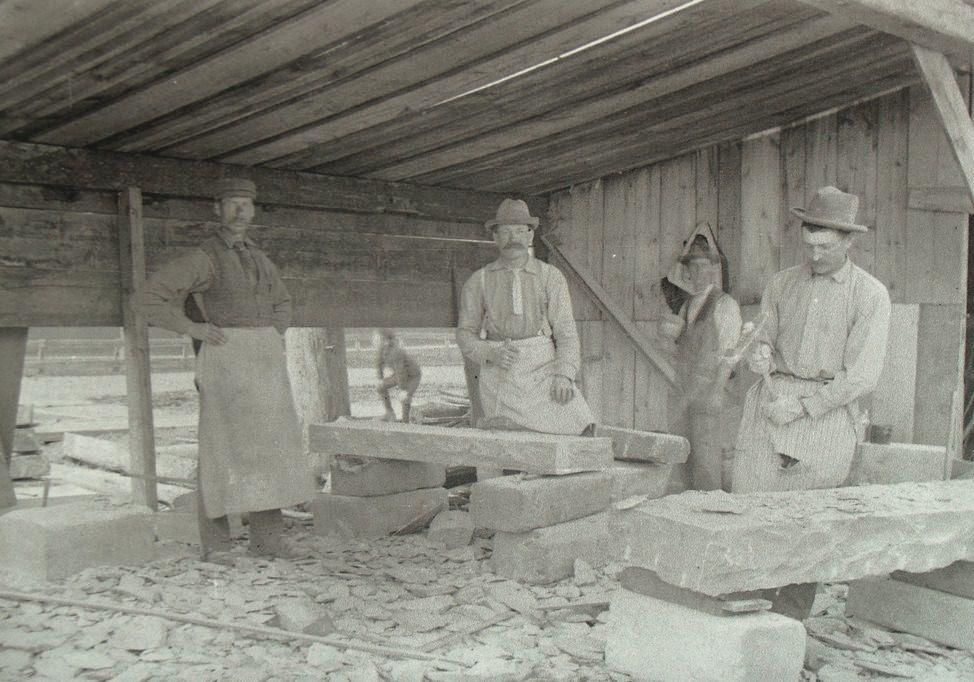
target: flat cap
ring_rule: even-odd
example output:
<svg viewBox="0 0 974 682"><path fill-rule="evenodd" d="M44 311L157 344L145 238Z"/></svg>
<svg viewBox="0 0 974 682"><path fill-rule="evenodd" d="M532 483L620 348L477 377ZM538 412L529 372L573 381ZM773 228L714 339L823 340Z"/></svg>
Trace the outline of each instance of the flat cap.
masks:
<svg viewBox="0 0 974 682"><path fill-rule="evenodd" d="M215 199L219 200L228 197L244 197L252 199L256 199L257 193L256 185L253 181L242 178L223 178L217 181L214 192Z"/></svg>

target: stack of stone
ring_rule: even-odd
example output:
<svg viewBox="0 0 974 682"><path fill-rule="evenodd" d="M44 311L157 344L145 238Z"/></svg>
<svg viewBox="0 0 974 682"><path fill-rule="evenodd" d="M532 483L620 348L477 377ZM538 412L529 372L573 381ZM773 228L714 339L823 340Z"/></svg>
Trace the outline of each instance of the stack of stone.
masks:
<svg viewBox="0 0 974 682"><path fill-rule="evenodd" d="M313 503L314 531L318 535L344 537L375 537L423 526L439 512L447 508L447 492L444 486L446 466L430 463L348 455L337 455L332 458L329 481L331 491L318 494Z"/></svg>
<svg viewBox="0 0 974 682"><path fill-rule="evenodd" d="M562 475L520 475L489 479L472 485L470 509L475 526L495 531L492 559L494 573L513 579L534 584L553 582L572 575L576 560L580 559L592 566L600 566L617 557L622 547L613 528L614 507L624 505L631 498L652 499L664 496L673 465L686 461L689 445L684 437L601 426L596 431L596 438L610 439L614 461L601 462L600 470ZM591 460L593 470L597 460Z"/></svg>

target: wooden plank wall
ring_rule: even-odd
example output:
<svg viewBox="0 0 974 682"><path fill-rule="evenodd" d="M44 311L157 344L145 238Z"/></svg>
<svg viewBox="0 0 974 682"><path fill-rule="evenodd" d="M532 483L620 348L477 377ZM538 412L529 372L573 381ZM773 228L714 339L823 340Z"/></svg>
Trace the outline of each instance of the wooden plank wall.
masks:
<svg viewBox="0 0 974 682"><path fill-rule="evenodd" d="M860 220L877 228L856 241L852 258L888 285L894 306L889 361L876 398L864 401L874 423L893 424L895 440L945 444L952 422L954 390L960 386L964 338L968 216L942 207L930 211L929 198L943 188L962 185L927 91L917 86L764 135L710 147L621 175L608 176L550 197L551 228L560 235L569 253L585 262L646 332L654 336L663 305L659 282L676 260L684 240L699 221L711 224L730 263L731 293L742 305L746 318L754 313L766 282L773 272L802 262L800 222L788 209L804 205L818 188L828 183L861 196ZM603 422L645 429L666 429L669 398L662 378L627 346L613 323L600 320L594 307L575 301L583 342L583 388ZM911 191L926 203L910 208ZM602 260L594 240L602 235Z"/></svg>
<svg viewBox="0 0 974 682"><path fill-rule="evenodd" d="M294 326L318 327L333 326L454 326L454 272L466 274L497 256L482 223L496 211L501 195L417 187L404 184L334 178L309 174L68 149L0 141L0 326L120 326L121 304L118 259L118 190L128 185L143 189L146 256L150 272L168 259L205 239L217 226L210 192L217 177L238 174L258 181L257 215L252 235L278 265L295 303ZM530 200L534 214L545 212L544 200Z"/></svg>

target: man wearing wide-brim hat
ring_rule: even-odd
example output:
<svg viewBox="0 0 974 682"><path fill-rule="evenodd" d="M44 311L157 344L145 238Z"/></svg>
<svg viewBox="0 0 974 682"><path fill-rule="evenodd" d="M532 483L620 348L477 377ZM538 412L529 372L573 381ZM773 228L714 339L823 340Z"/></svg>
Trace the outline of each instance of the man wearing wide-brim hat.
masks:
<svg viewBox="0 0 974 682"><path fill-rule="evenodd" d="M891 309L887 287L848 258L855 235L867 232L869 228L856 222L859 198L831 186L819 189L805 208L791 209L802 221L802 237L806 262L773 275L762 296L761 307L763 321L759 339L748 357L749 368L763 377L748 390L737 441L731 488L735 492L826 488L839 486L848 476L857 442L857 399L875 389L884 365Z"/></svg>
<svg viewBox="0 0 974 682"><path fill-rule="evenodd" d="M198 479L198 516L204 558L227 563L234 559L226 514L249 512L250 552L260 555L293 556L298 552L284 543L281 508L309 501L314 493L314 475L304 451L286 369L283 336L291 318L291 299L274 264L247 235L255 214L256 185L248 179L228 178L217 181L214 209L220 222L217 232L192 250L170 262L149 278L136 303L148 323L187 335L200 342L195 373L200 400ZM186 315L183 304L190 296L199 315L195 321Z"/></svg>
<svg viewBox="0 0 974 682"><path fill-rule="evenodd" d="M515 199L504 199L494 217L485 223L498 249L498 259L475 272L463 286L456 339L465 358L477 366L479 390L484 416L479 425L487 428L520 429L551 433L579 435L595 423L594 416L575 383L580 367L580 345L565 277L557 268L534 258L530 248L540 219L531 215L526 202Z"/></svg>

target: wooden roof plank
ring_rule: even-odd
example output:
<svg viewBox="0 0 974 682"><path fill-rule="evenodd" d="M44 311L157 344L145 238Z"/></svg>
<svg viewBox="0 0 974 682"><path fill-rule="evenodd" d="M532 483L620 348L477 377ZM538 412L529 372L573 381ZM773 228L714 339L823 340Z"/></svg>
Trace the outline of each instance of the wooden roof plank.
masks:
<svg viewBox="0 0 974 682"><path fill-rule="evenodd" d="M394 118L404 111L424 108L548 59L680 4L680 0L632 0L610 3L605 0L588 0L565 3L561 0L540 0L534 7L539 13L533 22L526 22L523 17L514 26L494 22L484 31L494 39L493 56L486 56L471 37L459 38L440 59L446 59L447 69L441 67L439 76L431 78L420 84L407 80L415 86L402 90L402 82L393 83L399 92L308 125L271 141L221 158L230 162L254 164L263 163L274 167L301 168L307 166L306 157L312 157L317 147L356 131ZM403 73L409 79L409 67L417 55L411 55L407 63L396 65L396 73ZM479 55L466 63L461 63L462 55ZM370 88L371 84L366 81L357 86Z"/></svg>
<svg viewBox="0 0 974 682"><path fill-rule="evenodd" d="M112 9L113 0L87 0L83 2L66 3L62 0L9 0L0 5L0 64L61 32L84 19L90 19L107 8Z"/></svg>
<svg viewBox="0 0 974 682"><path fill-rule="evenodd" d="M631 131L617 130L575 139L574 146L541 151L483 165L478 173L460 174L441 183L459 187L475 187L503 191L516 187L528 191L538 191L538 187L565 186L555 183L569 178L568 184L615 171L641 166L651 159L662 160L699 147L697 140L712 137L711 133L716 130L732 128L743 135L763 130L867 94L878 79L883 81L882 87L892 87L886 79L891 74L898 76L900 85L916 77L907 66L907 55L897 46L891 46L886 50L873 50L868 61L852 60L839 67L826 63L815 70L804 67L802 80L790 77L773 83L757 81L740 91L737 97L720 97L710 106L703 102L698 106L689 106L683 115L664 115L655 123L643 125L634 121ZM870 85L860 88L860 77ZM516 168L518 172L503 172L505 168ZM715 141L730 139L718 136ZM822 98L830 98L826 105Z"/></svg>
<svg viewBox="0 0 974 682"><path fill-rule="evenodd" d="M828 17L801 26L796 30L773 35L694 63L686 67L643 81L636 87L605 96L596 96L582 102L572 102L564 109L547 113L535 119L508 126L439 151L425 154L368 174L369 178L404 179L469 161L474 159L599 120L608 112L618 112L650 101L657 100L697 83L746 67L755 62L791 51L811 42L823 39L842 31L847 25Z"/></svg>
<svg viewBox="0 0 974 682"><path fill-rule="evenodd" d="M460 0L446 4L427 0L405 10L389 20L375 25L337 46L331 46L303 56L298 60L272 72L258 76L242 86L225 91L135 129L110 138L103 146L118 151L155 151L173 146L333 84L351 79L385 61L395 58L436 39L527 1L523 0Z"/></svg>
<svg viewBox="0 0 974 682"><path fill-rule="evenodd" d="M134 40L131 34L123 41L113 41L111 54L103 50L85 56L86 61L75 60L70 70L60 67L34 79L16 92L3 97L8 102L18 101L14 107L8 104L7 111L20 119L28 134L36 134L59 123L63 117L75 117L97 108L142 84L190 66L197 61L259 31L263 27L283 20L306 9L314 0L220 0L214 2L189 4L196 14L181 21L148 22L146 26L159 32L147 39ZM0 128L0 134L13 128ZM19 138L26 134L18 130Z"/></svg>
<svg viewBox="0 0 974 682"><path fill-rule="evenodd" d="M317 48L340 40L350 34L379 22L421 0L373 0L364 3L359 0L332 0L270 28L260 34L132 94L68 122L34 138L38 142L76 146L90 144L147 121L288 63Z"/></svg>
<svg viewBox="0 0 974 682"><path fill-rule="evenodd" d="M239 174L258 183L260 203L367 213L389 213L480 224L494 213L502 197L487 193L416 186L401 183L345 178L263 168L250 168L221 164L180 160L4 141L0 141L0 182L48 185L108 190L116 190L129 186L139 186L145 193L209 199L216 179ZM546 203L542 198L525 197L533 211L544 211Z"/></svg>
<svg viewBox="0 0 974 682"><path fill-rule="evenodd" d="M954 51L968 60L974 50L974 6L959 0L801 0L808 4L835 15L902 38L910 42L938 51Z"/></svg>
<svg viewBox="0 0 974 682"><path fill-rule="evenodd" d="M424 110L402 115L382 125L363 130L334 141L316 153L316 171L335 174L360 176L429 154L510 124L549 115L560 110L570 110L577 101L611 95L721 50L819 15L818 11L794 12L793 6L781 12L759 0L716 0L680 11L622 36L488 89ZM700 31L708 34L708 41L688 40L688 34L698 35Z"/></svg>
<svg viewBox="0 0 974 682"><path fill-rule="evenodd" d="M651 138L654 128L664 127L687 112L694 113L718 110L743 98L758 98L768 102L768 95L798 87L804 79L811 77L816 64L827 72L834 68L841 56L854 56L858 59L874 59L874 52L884 43L891 44L889 39L874 35L865 37L854 35L841 37L840 41L822 41L792 52L787 59L780 57L753 64L749 67L705 81L693 83L676 94L672 93L651 102L643 102L639 107L614 112L600 120L533 140L516 148L488 155L476 160L416 177L412 180L422 184L449 184L456 178L484 172L488 174L500 167L511 166L542 171L554 161L553 156L562 151L570 155L573 151L579 153L589 145L597 149L613 145L617 136ZM902 52L902 48L894 41L887 51Z"/></svg>

